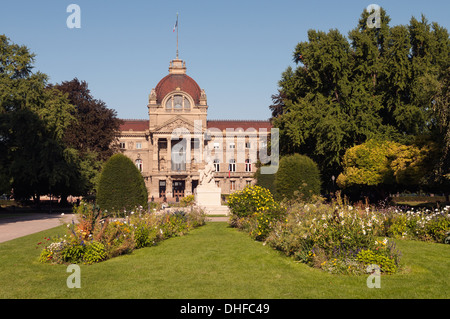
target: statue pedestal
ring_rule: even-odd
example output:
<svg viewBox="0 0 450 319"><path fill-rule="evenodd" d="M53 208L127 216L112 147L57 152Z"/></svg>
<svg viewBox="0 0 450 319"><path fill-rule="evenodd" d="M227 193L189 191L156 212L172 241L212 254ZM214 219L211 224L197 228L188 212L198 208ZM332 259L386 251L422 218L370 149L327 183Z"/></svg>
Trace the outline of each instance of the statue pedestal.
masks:
<svg viewBox="0 0 450 319"><path fill-rule="evenodd" d="M200 207L200 208L204 209L207 214L223 214L228 215L229 210L227 206L221 205L221 189L214 184L209 184L205 185L199 185L195 190L195 200L196 206Z"/></svg>
<svg viewBox="0 0 450 319"><path fill-rule="evenodd" d="M221 192L220 188L215 185L199 185L195 190L195 201L198 206L221 206Z"/></svg>

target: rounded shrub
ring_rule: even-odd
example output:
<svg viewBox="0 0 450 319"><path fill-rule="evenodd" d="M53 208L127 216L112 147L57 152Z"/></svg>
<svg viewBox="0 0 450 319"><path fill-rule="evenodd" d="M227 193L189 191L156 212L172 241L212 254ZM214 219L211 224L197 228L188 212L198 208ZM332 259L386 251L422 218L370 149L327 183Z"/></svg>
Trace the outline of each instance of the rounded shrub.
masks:
<svg viewBox="0 0 450 319"><path fill-rule="evenodd" d="M131 210L139 206L147 208L148 202L148 195L144 180L140 172L129 158L122 154L115 154L106 162L100 175L97 193L97 204L102 210L115 211Z"/></svg>
<svg viewBox="0 0 450 319"><path fill-rule="evenodd" d="M264 188L269 190L272 194L276 194L275 184L274 182L275 178L275 174L262 174L261 171L261 167L259 167L256 172L255 171L254 177L256 180L256 185L257 185Z"/></svg>
<svg viewBox="0 0 450 319"><path fill-rule="evenodd" d="M291 199L298 194L305 200L309 200L314 195L319 195L321 186L320 172L316 163L307 156L298 154L292 154L281 158L280 160L279 167L274 180L276 192L275 197L279 200L284 198Z"/></svg>

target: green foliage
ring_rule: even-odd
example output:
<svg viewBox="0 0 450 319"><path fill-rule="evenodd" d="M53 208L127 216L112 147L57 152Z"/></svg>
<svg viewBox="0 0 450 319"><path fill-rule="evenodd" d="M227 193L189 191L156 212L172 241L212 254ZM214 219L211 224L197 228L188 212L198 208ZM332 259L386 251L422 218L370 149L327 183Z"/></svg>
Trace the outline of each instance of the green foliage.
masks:
<svg viewBox="0 0 450 319"><path fill-rule="evenodd" d="M99 262L105 259L107 255L105 247L102 243L94 241L91 241L86 247L84 251L83 257L83 261L88 264Z"/></svg>
<svg viewBox="0 0 450 319"><path fill-rule="evenodd" d="M255 185L256 186L246 186L243 190L234 192L229 196L228 201L228 206L232 215L240 218L249 216L257 212L268 209L276 208L278 204L274 200L272 195L269 190L259 186Z"/></svg>
<svg viewBox="0 0 450 319"><path fill-rule="evenodd" d="M230 209L231 215L230 223L234 226L244 229L250 233L251 237L257 240L263 240L271 230L274 223L283 218L286 209L274 200L272 195L269 190L256 185L254 186L249 186L240 191L235 192L231 194L228 200L228 205Z"/></svg>
<svg viewBox="0 0 450 319"><path fill-rule="evenodd" d="M297 201L290 201L288 209L276 215L264 214L265 209L260 209L255 213L239 217L232 215L229 224L249 233L251 237L257 240L264 240L266 244L303 263L335 274L365 274L365 262L378 263L385 273L394 273L399 269L400 261L400 253L396 248L394 243L389 242L386 238L382 241L375 239L386 233L385 216L368 208L355 208L342 202L338 196L338 200L330 205L319 201L315 203L308 203ZM369 255L371 254L363 251L372 251L376 256Z"/></svg>
<svg viewBox="0 0 450 319"><path fill-rule="evenodd" d="M42 194L60 195L63 201L69 195L85 195L93 190L100 167L99 163L111 155L114 151L111 146L115 140L115 132L119 127L120 122L115 116L115 112L107 109L103 102L94 100L90 94L85 82L79 83L77 79L54 86L48 83L48 76L40 72L32 73L35 54L30 53L27 47L11 43L6 36L0 34L0 137L0 176L2 180L0 188L9 191L13 188L16 199L38 198Z"/></svg>
<svg viewBox="0 0 450 319"><path fill-rule="evenodd" d="M83 241L82 243L77 240L75 238L72 242L65 246L63 250L61 251L62 261L66 263L79 263L83 261L83 256L85 252L86 246Z"/></svg>
<svg viewBox="0 0 450 319"><path fill-rule="evenodd" d="M148 195L144 180L140 172L129 158L122 154L115 154L106 162L100 175L97 196L97 203L102 210L115 211L119 212L125 210L131 210L139 206L147 208Z"/></svg>
<svg viewBox="0 0 450 319"><path fill-rule="evenodd" d="M151 214L140 208L127 214L121 218L113 218L103 213L96 207L83 202L73 210L77 216L78 223L73 222L67 225L68 234L63 237L47 238L40 254L39 261L45 263L82 263L91 264L132 252L133 250L154 245L158 242L172 237L184 235L194 228L204 225L206 217L203 211L195 209L188 211L167 212L163 214ZM44 243L39 242L38 246Z"/></svg>
<svg viewBox="0 0 450 319"><path fill-rule="evenodd" d="M364 10L356 26L346 38L337 30L333 29L328 32L308 30L308 41L298 43L293 53L297 68L288 67L279 81L278 94L273 96L273 103L270 107L273 114L272 122L280 131L280 150L282 154L303 153L317 162L325 181L341 171L341 160L347 149L371 139L392 140L408 146L417 136L424 135L438 141L444 151L439 155L441 160L434 172L433 180L438 181L448 174L449 161L448 142L448 77L450 41L447 30L436 23L430 24L423 16L420 21L413 17L408 25L390 26L390 18L382 7L380 11L381 28L368 28L367 19L370 13ZM370 176L375 182L381 176ZM415 178L401 176L413 182Z"/></svg>
<svg viewBox="0 0 450 319"><path fill-rule="evenodd" d="M384 273L391 274L397 272L398 268L394 260L388 257L368 249L369 250L363 250L358 253L356 259L361 262L365 265L372 265L372 264L380 266L380 271Z"/></svg>
<svg viewBox="0 0 450 319"><path fill-rule="evenodd" d="M275 174L261 174L261 168L259 167L255 173L254 177L256 181L256 185L269 190L272 194L276 194L275 182Z"/></svg>
<svg viewBox="0 0 450 319"><path fill-rule="evenodd" d="M135 226L134 234L135 246L137 249L145 247L150 246L155 243L157 236L156 229L152 228L145 224L142 224Z"/></svg>
<svg viewBox="0 0 450 319"><path fill-rule="evenodd" d="M418 185L422 184L426 174L432 169L434 156L436 155L436 145L430 142L422 147L411 145L404 145L390 141L370 140L362 144L355 146L347 150L342 160L343 172L337 177L337 183L342 189L356 185L376 186L381 185L399 185L403 187Z"/></svg>
<svg viewBox="0 0 450 319"><path fill-rule="evenodd" d="M321 186L320 173L316 163L306 156L298 154L291 155L282 157L280 161L278 170L275 176L276 198L280 199L284 198L291 199L295 196L300 196L305 200L310 200L315 195L319 195Z"/></svg>
<svg viewBox="0 0 450 319"><path fill-rule="evenodd" d="M195 195L188 195L184 197L180 200L181 207L186 207L194 205L195 201Z"/></svg>
<svg viewBox="0 0 450 319"><path fill-rule="evenodd" d="M428 209L416 210L412 209L407 211L406 213L396 210L388 212L385 217L384 222L384 235L396 238L403 238L420 240L425 241L430 241L440 243L444 243L450 232L450 216L448 212L450 211L450 206L446 206L441 211L437 209L433 211Z"/></svg>

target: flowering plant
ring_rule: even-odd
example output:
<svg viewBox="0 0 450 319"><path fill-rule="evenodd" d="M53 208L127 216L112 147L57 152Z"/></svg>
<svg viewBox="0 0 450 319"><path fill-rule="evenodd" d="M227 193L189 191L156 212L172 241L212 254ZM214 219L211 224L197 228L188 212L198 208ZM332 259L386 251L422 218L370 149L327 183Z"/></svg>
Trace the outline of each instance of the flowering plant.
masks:
<svg viewBox="0 0 450 319"><path fill-rule="evenodd" d="M120 218L112 215L103 213L91 205L81 203L81 205L74 208L78 222L73 221L67 225L68 234L59 238L45 238L45 244L42 242L38 243L38 247L44 247L38 260L42 262L63 263L85 263L90 264L130 252L137 248L141 248L153 245L160 241L171 237L184 235L191 229L204 225L206 217L203 211L192 209L188 212L180 211L162 214L148 213L141 206L130 212L120 212Z"/></svg>
<svg viewBox="0 0 450 319"><path fill-rule="evenodd" d="M228 202L229 207L232 215L230 221L231 225L245 230L249 232L252 238L259 240L263 240L271 230L276 221L282 219L286 211L284 207L274 200L272 195L268 189L258 186L249 186L240 191L238 191L230 195Z"/></svg>

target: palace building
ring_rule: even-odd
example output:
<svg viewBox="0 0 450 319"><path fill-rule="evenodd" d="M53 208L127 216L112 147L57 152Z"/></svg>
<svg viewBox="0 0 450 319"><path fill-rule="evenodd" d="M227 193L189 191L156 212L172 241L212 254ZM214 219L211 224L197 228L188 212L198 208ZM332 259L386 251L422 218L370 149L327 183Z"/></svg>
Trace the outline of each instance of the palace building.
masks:
<svg viewBox="0 0 450 319"><path fill-rule="evenodd" d="M203 169L207 161L213 161L215 169L214 180L221 189L222 194L229 194L254 183L255 164L262 154L267 154L267 143L270 139L270 121L244 120L207 120L208 105L205 90L200 88L196 81L186 74L186 63L178 57L170 62L168 75L161 79L149 95L148 108L149 119L143 120L123 120L118 137L121 151L133 161L144 177L150 199L166 198L170 200L193 194L199 182L199 170Z"/></svg>

